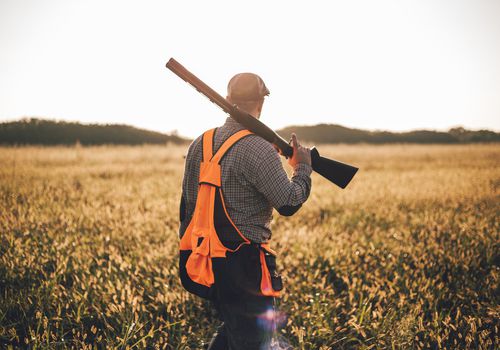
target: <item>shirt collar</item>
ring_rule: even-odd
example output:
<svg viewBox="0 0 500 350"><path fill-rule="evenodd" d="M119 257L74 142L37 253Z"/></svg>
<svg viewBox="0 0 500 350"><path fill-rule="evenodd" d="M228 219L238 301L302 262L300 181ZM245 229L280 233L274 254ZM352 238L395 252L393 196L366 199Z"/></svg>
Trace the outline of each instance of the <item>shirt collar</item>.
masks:
<svg viewBox="0 0 500 350"><path fill-rule="evenodd" d="M232 130L238 131L240 130L247 129L239 123L237 121L230 117L227 117L227 118L223 126Z"/></svg>

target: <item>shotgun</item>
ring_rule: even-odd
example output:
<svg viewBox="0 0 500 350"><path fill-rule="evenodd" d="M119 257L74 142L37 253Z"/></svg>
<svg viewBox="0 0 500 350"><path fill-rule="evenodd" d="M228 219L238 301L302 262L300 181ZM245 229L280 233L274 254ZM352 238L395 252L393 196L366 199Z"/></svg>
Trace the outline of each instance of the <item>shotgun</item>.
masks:
<svg viewBox="0 0 500 350"><path fill-rule="evenodd" d="M170 59L165 66L182 79L194 87L199 92L205 96L247 129L252 132L278 147L284 156L289 157L293 156L293 149L288 142L263 123L246 112L233 105L189 71L173 58ZM359 169L352 166L338 161L329 159L321 156L315 146L311 150L311 157L312 169L341 188L345 188Z"/></svg>

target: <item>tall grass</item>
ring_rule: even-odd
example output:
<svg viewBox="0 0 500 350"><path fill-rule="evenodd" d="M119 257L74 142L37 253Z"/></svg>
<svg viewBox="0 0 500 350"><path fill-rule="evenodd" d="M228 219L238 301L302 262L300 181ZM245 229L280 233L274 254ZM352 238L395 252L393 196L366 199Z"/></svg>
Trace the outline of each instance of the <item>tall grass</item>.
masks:
<svg viewBox="0 0 500 350"><path fill-rule="evenodd" d="M360 166L361 170L346 190L341 190L314 174L311 198L296 215L290 218L274 217L272 242L279 253L278 263L285 277L286 291L278 306L288 317L280 336L297 349L496 349L499 343L500 204L500 145L429 146L403 145L381 146L323 146L319 149L326 155ZM183 292L177 277L177 248L178 206L185 148L177 146L103 147L50 147L0 148L0 348L118 348L199 349L209 340L218 322L207 304Z"/></svg>

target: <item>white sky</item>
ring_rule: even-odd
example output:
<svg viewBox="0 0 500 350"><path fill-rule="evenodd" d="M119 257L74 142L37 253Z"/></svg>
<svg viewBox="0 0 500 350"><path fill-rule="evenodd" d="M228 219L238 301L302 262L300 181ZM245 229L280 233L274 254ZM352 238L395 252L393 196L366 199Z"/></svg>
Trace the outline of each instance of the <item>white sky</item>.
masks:
<svg viewBox="0 0 500 350"><path fill-rule="evenodd" d="M182 135L195 136L208 128L220 125L226 117L220 110L165 68L166 61L172 56L224 96L227 82L237 72L250 71L261 75L272 93L265 104L261 120L274 128L295 124L333 123L367 129L406 130L418 128L445 129L454 126L500 130L500 0L330 1L145 1L0 0L0 121L32 116L87 122L120 123L166 132L176 129Z"/></svg>

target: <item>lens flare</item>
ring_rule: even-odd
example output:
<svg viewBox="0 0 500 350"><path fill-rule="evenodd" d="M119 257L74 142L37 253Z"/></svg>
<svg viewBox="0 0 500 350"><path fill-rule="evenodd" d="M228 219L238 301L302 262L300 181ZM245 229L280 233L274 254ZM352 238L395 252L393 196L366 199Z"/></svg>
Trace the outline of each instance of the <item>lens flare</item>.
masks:
<svg viewBox="0 0 500 350"><path fill-rule="evenodd" d="M258 325L265 330L273 334L271 341L263 346L260 350L293 350L293 348L283 336L278 335L277 331L285 325L287 320L287 317L285 313L280 311L275 310L272 306L264 312L258 316Z"/></svg>
<svg viewBox="0 0 500 350"><path fill-rule="evenodd" d="M260 327L266 330L271 331L275 331L283 326L286 322L287 318L285 313L278 311L271 307L263 313L258 316L258 323Z"/></svg>

